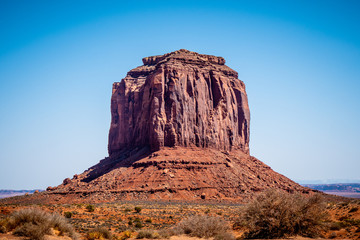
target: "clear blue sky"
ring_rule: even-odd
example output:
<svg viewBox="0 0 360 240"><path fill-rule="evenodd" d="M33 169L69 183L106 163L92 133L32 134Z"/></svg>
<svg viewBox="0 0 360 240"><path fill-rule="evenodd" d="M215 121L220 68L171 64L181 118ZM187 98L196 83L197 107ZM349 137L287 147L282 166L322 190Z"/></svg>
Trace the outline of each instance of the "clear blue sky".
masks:
<svg viewBox="0 0 360 240"><path fill-rule="evenodd" d="M51 1L0 0L0 189L24 189L43 188L60 184L64 178L80 173L107 155L107 138L110 122L110 102L112 83L121 80L129 70L142 64L142 57L162 54L183 48L201 53L225 57L228 66L239 72L239 78L246 83L251 113L251 153L277 171L295 180L334 179L360 179L360 13L360 2L347 0L341 1L320 0L248 1L76 1L57 0Z"/></svg>

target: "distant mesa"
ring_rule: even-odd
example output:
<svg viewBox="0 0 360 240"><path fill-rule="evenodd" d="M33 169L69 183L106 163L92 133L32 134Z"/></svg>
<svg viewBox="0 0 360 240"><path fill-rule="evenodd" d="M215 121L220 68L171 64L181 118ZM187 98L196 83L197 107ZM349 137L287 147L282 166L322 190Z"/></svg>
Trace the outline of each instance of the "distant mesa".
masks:
<svg viewBox="0 0 360 240"><path fill-rule="evenodd" d="M129 71L124 79L113 84L111 103L111 122L108 146L109 156L83 173L64 180L62 184L56 187L49 187L46 192L22 198L17 202L80 202L84 201L103 202L122 200L234 201L243 202L252 198L256 193L269 188L275 188L290 192L310 193L315 191L301 186L275 171L254 157L249 155L250 115L245 85L238 77L238 73L225 65L225 58L202 54L182 49L168 54L143 58L143 65Z"/></svg>

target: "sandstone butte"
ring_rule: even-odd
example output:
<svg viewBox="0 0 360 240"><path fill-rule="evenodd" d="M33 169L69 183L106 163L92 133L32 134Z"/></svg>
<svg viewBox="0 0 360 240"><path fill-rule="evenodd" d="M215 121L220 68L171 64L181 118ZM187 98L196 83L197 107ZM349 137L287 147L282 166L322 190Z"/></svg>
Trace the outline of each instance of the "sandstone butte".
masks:
<svg viewBox="0 0 360 240"><path fill-rule="evenodd" d="M311 194L313 190L303 187L275 171L249 154L249 137L250 115L245 85L238 77L238 73L225 65L225 58L201 54L182 49L163 55L143 58L143 65L129 71L124 79L113 84L111 103L111 122L108 146L109 156L81 174L65 179L62 184L56 187L49 187L45 192L14 198L13 202L22 203L38 202L49 203L55 202L62 203L90 201L88 202L105 202L121 200L146 200L217 201L244 202L250 199L257 193L269 188L274 188L293 193Z"/></svg>

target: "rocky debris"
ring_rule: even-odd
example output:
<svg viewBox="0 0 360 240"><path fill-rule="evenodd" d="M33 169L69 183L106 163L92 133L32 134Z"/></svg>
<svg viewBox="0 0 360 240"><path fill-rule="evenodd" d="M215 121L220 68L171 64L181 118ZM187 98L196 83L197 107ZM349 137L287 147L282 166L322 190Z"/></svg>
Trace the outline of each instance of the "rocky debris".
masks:
<svg viewBox="0 0 360 240"><path fill-rule="evenodd" d="M201 199L206 199L206 194L204 193L201 194Z"/></svg>
<svg viewBox="0 0 360 240"><path fill-rule="evenodd" d="M313 194L315 191L301 186L275 171L257 159L239 150L234 150L230 152L222 152L215 149L194 147L166 147L154 153L142 154L118 161L108 158L99 163L65 184L60 185L57 189L37 194L37 198L31 201L45 203L54 203L107 202L123 200L156 200L233 202L241 203L249 200L257 193L269 188L274 188L293 193ZM17 201L22 203L30 201L22 199ZM123 151L124 156L130 154ZM107 170L99 175L105 169Z"/></svg>
<svg viewBox="0 0 360 240"><path fill-rule="evenodd" d="M238 79L238 73L226 66L224 58L200 54L182 49L174 52L159 56L148 57L143 59L144 65L131 70L123 80L113 84L111 103L111 113L112 117L109 138L108 148L110 157L117 156L119 152L126 148L150 146L151 151L156 151L165 146L171 147L178 146L190 147L188 146L209 147L224 150L241 149L244 153L249 153L249 129L250 115L244 83Z"/></svg>
<svg viewBox="0 0 360 240"><path fill-rule="evenodd" d="M57 187L48 186L46 190L47 191L52 191L57 189Z"/></svg>
<svg viewBox="0 0 360 240"><path fill-rule="evenodd" d="M69 178L67 178L63 180L63 184L66 185L70 183L71 181L71 179Z"/></svg>

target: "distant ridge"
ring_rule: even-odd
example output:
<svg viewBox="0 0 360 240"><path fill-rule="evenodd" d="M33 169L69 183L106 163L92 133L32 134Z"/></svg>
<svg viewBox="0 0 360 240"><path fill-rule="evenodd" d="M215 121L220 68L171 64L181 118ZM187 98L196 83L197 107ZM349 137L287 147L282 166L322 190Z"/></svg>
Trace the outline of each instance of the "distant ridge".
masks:
<svg viewBox="0 0 360 240"><path fill-rule="evenodd" d="M31 194L35 192L36 191L37 191L41 192L45 190L36 189L32 190L14 190L4 189L0 189L0 199L3 198L11 197L16 196L25 195L26 193Z"/></svg>
<svg viewBox="0 0 360 240"><path fill-rule="evenodd" d="M294 181L295 181L302 185L315 184L320 184L318 185L325 184L344 184L355 183L359 183L360 185L360 179L320 179L304 180L294 179Z"/></svg>
<svg viewBox="0 0 360 240"><path fill-rule="evenodd" d="M303 186L316 190L321 191L325 193L339 196L356 198L360 198L360 183L337 183L333 184L303 184Z"/></svg>

